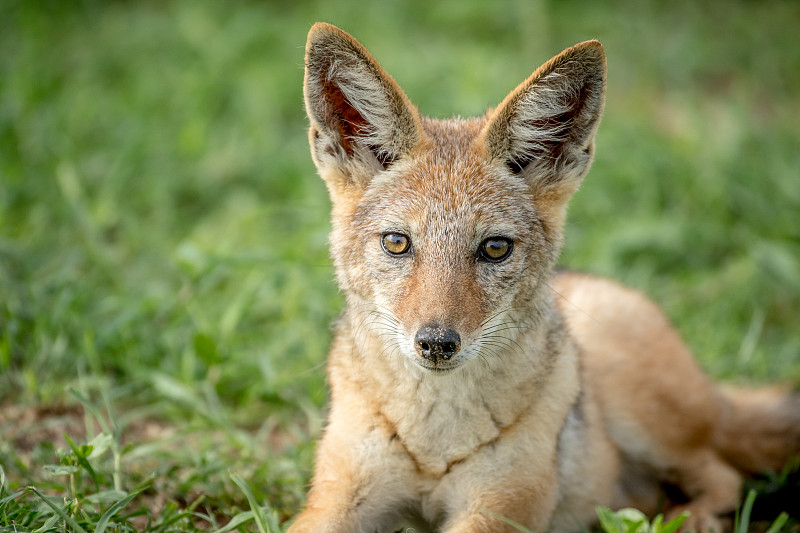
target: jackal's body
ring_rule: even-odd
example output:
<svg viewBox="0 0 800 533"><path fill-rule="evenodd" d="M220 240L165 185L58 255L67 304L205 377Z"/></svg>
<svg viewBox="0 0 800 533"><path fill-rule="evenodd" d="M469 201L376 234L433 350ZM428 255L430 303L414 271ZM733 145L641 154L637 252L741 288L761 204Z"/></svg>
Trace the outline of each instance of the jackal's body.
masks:
<svg viewBox="0 0 800 533"><path fill-rule="evenodd" d="M329 422L319 446L313 485L306 510L296 520L291 531L386 531L411 519L434 531L512 531L502 516L536 531L575 529L594 520L595 506L636 506L653 513L664 481L684 490L695 528L717 527L717 515L735 508L741 482L737 468L775 467L798 447L799 431L786 421L790 400L763 392L763 407L739 409L710 383L658 309L639 294L603 280L580 275L552 273L561 245L566 204L588 169L603 102L606 62L599 42L587 42L567 50L536 71L492 112L478 119L438 121L422 118L390 77L351 36L323 23L312 28L307 49L305 90L312 154L333 200L332 253L347 303L329 359L331 406ZM757 438L742 447L737 436L758 428L742 427L742 416L763 413L764 427L781 435L772 448Z"/></svg>

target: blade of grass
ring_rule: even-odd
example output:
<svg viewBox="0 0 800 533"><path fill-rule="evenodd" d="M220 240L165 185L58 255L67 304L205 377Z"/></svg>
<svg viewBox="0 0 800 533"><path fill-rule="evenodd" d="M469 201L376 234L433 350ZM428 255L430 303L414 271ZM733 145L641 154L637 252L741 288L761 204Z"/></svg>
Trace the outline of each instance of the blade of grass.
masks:
<svg viewBox="0 0 800 533"><path fill-rule="evenodd" d="M259 507L255 498L246 482L238 476L232 472L228 473L232 480L242 491L245 495L253 513L255 521L260 533L271 533L271 530L267 524L264 516Z"/></svg>
<svg viewBox="0 0 800 533"><path fill-rule="evenodd" d="M660 523L658 529L653 529L654 533L673 533L678 530L687 519L690 515L690 511L685 511L680 515L667 522L662 525ZM657 515L660 517L663 515Z"/></svg>
<svg viewBox="0 0 800 533"><path fill-rule="evenodd" d="M75 455L78 461L89 474L97 490L100 490L100 484L98 480L97 475L87 458L83 450L75 444L73 440L64 432L63 436Z"/></svg>
<svg viewBox="0 0 800 533"><path fill-rule="evenodd" d="M744 503L741 508L741 509L736 515L735 525L734 529L735 533L748 533L751 513L756 496L756 490L751 489L748 493Z"/></svg>
<svg viewBox="0 0 800 533"><path fill-rule="evenodd" d="M781 530L788 520L789 516L787 512L782 512L773 522L768 529L766 533L777 533Z"/></svg>
<svg viewBox="0 0 800 533"><path fill-rule="evenodd" d="M185 519L189 519L195 516L195 513L189 512L180 512L166 520L162 523L157 525L153 530L154 533L170 531L174 531L169 527L181 520Z"/></svg>
<svg viewBox="0 0 800 533"><path fill-rule="evenodd" d="M44 494L34 487L29 487L28 490L34 493L39 498L58 515L71 527L78 533L87 533L85 529L82 527L62 509L49 500Z"/></svg>
<svg viewBox="0 0 800 533"><path fill-rule="evenodd" d="M95 405L87 398L70 386L67 391L80 402L94 417L100 425L103 431L103 432L114 435L113 428L110 427Z"/></svg>
<svg viewBox="0 0 800 533"><path fill-rule="evenodd" d="M48 531L52 531L55 527L55 526L59 519L59 515L53 514L50 518L46 520L44 524L39 528L33 531L33 533L43 533Z"/></svg>
<svg viewBox="0 0 800 533"><path fill-rule="evenodd" d="M23 489L16 492L10 494L0 499L0 509L2 509L7 503L12 501L16 501L23 497L27 489Z"/></svg>
<svg viewBox="0 0 800 533"><path fill-rule="evenodd" d="M101 392L111 426L101 414L99 409L87 398L70 386L67 391L78 400L100 425L103 433L110 435L112 438L111 448L114 459L114 468L113 477L115 490L122 491L122 474L120 446L120 435L119 426L107 394L104 387Z"/></svg>
<svg viewBox="0 0 800 533"><path fill-rule="evenodd" d="M137 496L138 496L140 492L133 492L113 505L105 512L97 523L95 530L95 533L103 533L109 522L114 516Z"/></svg>
<svg viewBox="0 0 800 533"><path fill-rule="evenodd" d="M608 533L622 533L624 526L623 522L616 513L614 513L611 509L604 507L597 507L596 512L598 516L602 530Z"/></svg>
<svg viewBox="0 0 800 533"><path fill-rule="evenodd" d="M210 533L227 533L237 528L241 525L246 523L255 518L255 514L251 511L245 511L247 512L240 513L236 515L223 527L213 531Z"/></svg>

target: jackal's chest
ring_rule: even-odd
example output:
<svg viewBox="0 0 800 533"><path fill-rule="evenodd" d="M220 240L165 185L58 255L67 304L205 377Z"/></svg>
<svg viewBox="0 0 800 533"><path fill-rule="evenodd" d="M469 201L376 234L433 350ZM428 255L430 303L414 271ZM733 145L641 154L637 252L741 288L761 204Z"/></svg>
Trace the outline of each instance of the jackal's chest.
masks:
<svg viewBox="0 0 800 533"><path fill-rule="evenodd" d="M453 467L466 461L496 440L500 435L504 424L498 420L489 405L478 395L464 391L449 392L431 397L417 397L416 401L393 403L385 406L385 413L396 429L398 439L417 469L424 477L436 480L448 473Z"/></svg>

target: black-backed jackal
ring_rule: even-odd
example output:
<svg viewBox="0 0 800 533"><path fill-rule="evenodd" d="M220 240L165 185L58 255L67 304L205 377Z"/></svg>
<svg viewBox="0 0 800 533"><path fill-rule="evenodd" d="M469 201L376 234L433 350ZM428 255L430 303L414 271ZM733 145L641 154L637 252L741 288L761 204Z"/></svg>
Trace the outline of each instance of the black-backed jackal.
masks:
<svg viewBox="0 0 800 533"><path fill-rule="evenodd" d="M459 532L515 531L501 516L535 531L569 531L594 521L596 506L633 506L652 513L659 503L663 482L679 487L688 501L669 512L691 511L685 529L720 530L719 516L738 505L742 471L777 469L800 448L800 401L778 390L724 392L704 375L662 313L641 295L607 280L552 272L562 243L566 205L591 165L594 138L603 108L606 70L603 47L596 40L577 44L540 67L495 108L480 118L437 121L421 116L392 78L355 39L333 26L318 23L310 31L306 51L305 100L310 123L311 154L333 200L331 252L348 305L338 325L328 364L331 398L329 421L321 439L307 507L294 522L291 532L381 532L409 519L432 531Z"/></svg>

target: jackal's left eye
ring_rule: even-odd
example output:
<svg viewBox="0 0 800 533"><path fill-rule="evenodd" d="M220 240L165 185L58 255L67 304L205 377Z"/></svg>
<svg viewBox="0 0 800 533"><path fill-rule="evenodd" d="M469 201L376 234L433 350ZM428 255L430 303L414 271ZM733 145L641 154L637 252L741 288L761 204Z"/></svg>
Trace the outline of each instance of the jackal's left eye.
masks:
<svg viewBox="0 0 800 533"><path fill-rule="evenodd" d="M478 250L478 257L479 259L491 262L500 262L506 259L510 254L513 248L513 241L503 237L491 237L482 242Z"/></svg>
<svg viewBox="0 0 800 533"><path fill-rule="evenodd" d="M398 233L387 233L382 236L381 243L383 249L390 255L402 255L408 251L411 243L408 236Z"/></svg>

